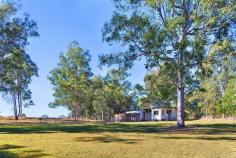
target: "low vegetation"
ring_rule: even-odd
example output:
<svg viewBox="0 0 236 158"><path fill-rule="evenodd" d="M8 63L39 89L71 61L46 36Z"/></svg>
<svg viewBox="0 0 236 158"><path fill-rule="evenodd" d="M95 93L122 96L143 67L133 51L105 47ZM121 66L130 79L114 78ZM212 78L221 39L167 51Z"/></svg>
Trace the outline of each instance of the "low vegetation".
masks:
<svg viewBox="0 0 236 158"><path fill-rule="evenodd" d="M232 125L232 120L209 120L187 121L188 128L182 129L177 129L175 126L176 122L153 122L123 123L101 124L90 123L82 124L50 124L46 125L38 124L34 121L30 123L26 121L15 124L13 122L8 124L6 120L0 124L0 157L15 158L28 158L32 157L37 158L41 157L46 158L56 157L59 158L74 157L93 158L112 157L121 158L138 157L136 158L177 157L185 158L192 157L205 158L216 157L224 157L231 158L236 157L236 125Z"/></svg>

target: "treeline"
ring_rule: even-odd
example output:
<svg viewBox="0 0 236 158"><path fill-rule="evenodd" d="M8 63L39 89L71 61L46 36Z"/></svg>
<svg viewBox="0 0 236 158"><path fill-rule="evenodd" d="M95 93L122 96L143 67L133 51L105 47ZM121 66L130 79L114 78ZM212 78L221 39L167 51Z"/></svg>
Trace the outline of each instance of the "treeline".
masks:
<svg viewBox="0 0 236 158"><path fill-rule="evenodd" d="M236 57L235 46L230 46L229 43L225 43L218 47L216 52L220 54L218 58L214 58L216 61L212 64L207 65L209 73L208 77L203 78L200 82L199 88L187 94L186 100L187 112L189 116L196 117L204 116L206 117L210 116L214 118L217 117L236 117ZM224 54L221 53L221 50L224 50Z"/></svg>
<svg viewBox="0 0 236 158"><path fill-rule="evenodd" d="M144 86L140 85L132 85L127 79L128 75L127 72L122 69L110 69L104 77L93 74L89 63L91 59L89 52L82 49L76 41L70 43L67 53L60 53L60 60L56 68L51 71L49 78L53 86L55 101L49 104L54 108L59 106L63 106L67 108L71 111L71 115L76 119L81 118L86 118L104 120L111 120L115 113L119 113L128 110L135 110L147 108L163 105L176 107L176 95L175 74L168 73L168 69L164 66L160 69L151 71L145 75L144 82ZM189 80L188 88L185 92L186 96L185 103L186 106L185 111L186 118L192 119L206 116L217 117L224 117L235 116L236 106L236 58L235 53L232 48L230 52L222 58L217 58L218 62L207 64L205 69L207 74L200 78L197 83Z"/></svg>
<svg viewBox="0 0 236 158"><path fill-rule="evenodd" d="M218 78L213 78L219 75L218 69L223 68L220 64L224 62L229 62L229 55L235 56L235 48L236 38L235 34L236 26L236 1L218 1L212 0L208 1L200 0L181 0L177 1L169 0L160 1L154 0L113 0L115 10L110 20L106 22L103 28L103 40L110 44L115 43L119 43L125 48L121 51L102 55L100 58L103 65L110 65L115 64L124 69L130 69L133 65L134 61L142 59L146 61L145 65L147 69L158 69L162 75L167 75L164 77L170 79L166 82L172 83L176 90L177 120L177 127L181 128L185 126L185 122L186 110L190 114L195 107L197 114L201 113L202 109L197 108L202 104L207 110L213 112L215 116L218 111L222 111L228 106L232 106L230 102L226 105L227 100L232 100L234 96L226 97L229 93L226 87L217 85ZM190 96L196 96L192 93L198 93L198 89L204 89L208 91L209 101L205 97L206 93L203 93L204 96L192 101L187 98ZM209 87L217 89L220 95L210 96L211 92L204 84L209 81L211 85L214 84ZM222 82L224 86L231 81L226 80ZM228 71L226 76L232 76ZM218 106L222 110L216 110ZM160 86L161 89L166 87ZM210 80L213 79L213 83ZM213 108L208 108L210 106Z"/></svg>
<svg viewBox="0 0 236 158"><path fill-rule="evenodd" d="M60 60L56 68L51 71L49 78L53 86L54 96L55 100L48 106L52 107L63 106L67 108L71 111L72 116L76 119L81 118L87 118L103 120L111 120L114 114L131 109L137 109L137 92L134 92L131 83L126 80L128 75L126 72L119 69L111 69L105 77L94 75L91 70L89 63L91 59L89 52L82 49L76 41L70 43L69 47L66 53L60 55Z"/></svg>
<svg viewBox="0 0 236 158"><path fill-rule="evenodd" d="M29 88L29 84L31 83L31 78L38 75L38 68L35 63L31 60L30 56L26 52L26 47L29 43L29 38L39 36L36 23L32 20L30 18L28 14L25 14L21 17L17 17L16 13L18 9L18 5L14 3L9 3L1 2L0 7L0 90L4 98L13 105L13 108L15 119L17 119L23 115L23 107L34 105L33 101L31 99L31 92Z"/></svg>
<svg viewBox="0 0 236 158"><path fill-rule="evenodd" d="M205 70L207 71L207 75L201 76L198 80L194 82L189 79L188 88L185 92L186 97L185 100L185 115L186 119L195 119L205 117L219 118L232 117L236 117L236 58L234 49L227 46L229 52L217 58L213 58L218 62L210 63L205 65ZM168 106L176 105L177 98L176 94L175 75L168 73L168 71L164 66L161 69L153 71L146 75L144 80L145 86L146 97L141 98L141 104L145 107L149 106L152 104L157 104L164 103Z"/></svg>

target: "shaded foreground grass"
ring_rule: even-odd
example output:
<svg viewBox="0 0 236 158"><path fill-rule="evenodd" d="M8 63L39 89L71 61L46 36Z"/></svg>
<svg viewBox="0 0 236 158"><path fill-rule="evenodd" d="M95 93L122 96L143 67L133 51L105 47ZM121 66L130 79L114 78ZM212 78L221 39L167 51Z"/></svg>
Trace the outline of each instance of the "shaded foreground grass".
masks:
<svg viewBox="0 0 236 158"><path fill-rule="evenodd" d="M0 158L36 158L43 157L80 158L99 158L107 157L124 158L135 157L139 158L166 157L208 157L230 157L236 157L236 126L232 125L232 121L189 121L187 123L188 127L180 130L175 128L175 122L156 122L126 123L117 123L102 125L91 124L73 125L36 125L32 124L24 125L0 125Z"/></svg>

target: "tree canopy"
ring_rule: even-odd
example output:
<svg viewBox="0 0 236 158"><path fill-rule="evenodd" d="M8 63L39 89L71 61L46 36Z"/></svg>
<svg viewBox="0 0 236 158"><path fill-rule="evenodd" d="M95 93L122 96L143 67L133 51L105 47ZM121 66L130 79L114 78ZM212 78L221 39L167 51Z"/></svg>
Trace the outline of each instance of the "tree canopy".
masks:
<svg viewBox="0 0 236 158"><path fill-rule="evenodd" d="M194 88L198 82L198 78L209 73L205 65L209 62L213 62L215 58L220 55L224 56L227 50L223 50L218 47L232 46L235 41L235 30L236 2L231 0L227 1L220 1L211 0L207 1L201 0L182 0L178 1L168 0L113 0L116 9L110 21L105 24L103 30L103 38L106 42L111 43L117 42L128 47L125 51L115 53L107 54L100 56L101 65L109 64L107 65L116 64L125 69L131 68L134 61L141 58L146 58L146 68L159 68L163 66L167 67L167 70L176 76L175 82L177 90L177 104L178 110L177 127L184 127L184 98L185 92Z"/></svg>
<svg viewBox="0 0 236 158"><path fill-rule="evenodd" d="M31 92L29 88L33 76L38 76L38 68L35 63L31 60L30 56L26 52L25 48L29 43L29 38L40 36L37 31L37 27L36 22L30 19L29 14L24 14L23 17L15 17L17 10L16 4L12 3L2 3L0 6L0 52L0 89L4 96L9 96L10 100L13 105L14 113L16 120L20 116L22 116L22 106L28 107L29 105L33 105L33 101L31 99Z"/></svg>
<svg viewBox="0 0 236 158"><path fill-rule="evenodd" d="M68 49L66 53L59 56L60 60L56 68L51 71L49 78L53 86L55 101L49 104L50 107L65 106L71 111L74 118L80 118L84 117L89 118L107 120L112 120L114 113L117 113L125 111L133 106L132 101L133 97L129 93L131 89L131 84L126 80L127 74L126 72L120 69L113 69L109 71L105 77L98 76L94 76L92 72L89 64L90 60L90 56L88 51L84 51L79 45L78 43L74 41L70 44Z"/></svg>

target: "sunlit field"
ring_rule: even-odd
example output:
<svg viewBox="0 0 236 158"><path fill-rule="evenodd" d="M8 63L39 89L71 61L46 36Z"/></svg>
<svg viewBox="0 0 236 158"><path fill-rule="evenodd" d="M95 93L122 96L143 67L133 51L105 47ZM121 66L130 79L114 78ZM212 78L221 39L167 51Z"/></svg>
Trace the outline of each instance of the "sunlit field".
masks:
<svg viewBox="0 0 236 158"><path fill-rule="evenodd" d="M17 123L5 121L2 121L0 127L0 157L3 158L42 158L52 157L61 158L126 158L134 157L139 158L170 158L174 157L185 158L194 157L199 158L214 158L218 157L227 158L231 158L236 157L236 126L232 125L232 120L226 121L213 120L209 121L187 121L188 128L179 130L174 127L175 122L152 122L130 123L95 124L90 123L74 124L51 124L45 125L36 123L37 121L31 123L22 121Z"/></svg>

